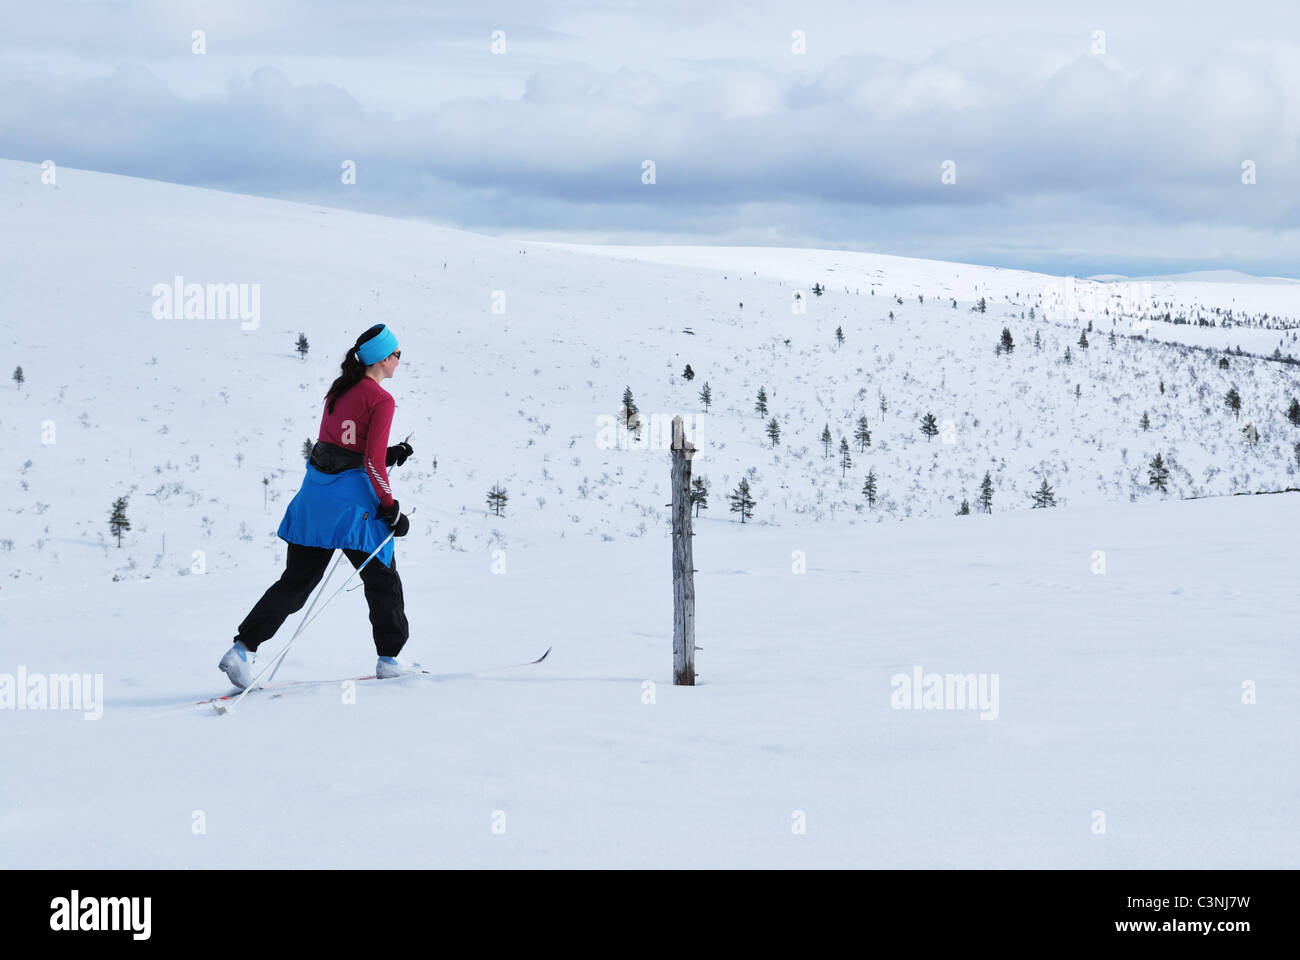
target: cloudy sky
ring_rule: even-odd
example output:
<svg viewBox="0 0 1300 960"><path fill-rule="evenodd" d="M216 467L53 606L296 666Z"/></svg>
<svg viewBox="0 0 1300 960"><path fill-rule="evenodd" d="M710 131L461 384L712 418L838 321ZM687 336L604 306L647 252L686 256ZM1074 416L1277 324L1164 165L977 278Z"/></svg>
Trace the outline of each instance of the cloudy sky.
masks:
<svg viewBox="0 0 1300 960"><path fill-rule="evenodd" d="M738 243L855 249L1078 274L1145 274L1217 268L1300 277L1300 10L1295 3L1095 2L1065 4L981 2L597 2L338 2L334 0L0 0L0 156L381 212L506 236L602 242ZM342 184L342 163L356 164L356 184ZM641 182L645 160L655 162L655 184ZM205 53L193 52L195 30L204 31ZM1255 184L1242 183L1245 162L1253 163ZM493 52L495 30L504 36L504 52Z"/></svg>

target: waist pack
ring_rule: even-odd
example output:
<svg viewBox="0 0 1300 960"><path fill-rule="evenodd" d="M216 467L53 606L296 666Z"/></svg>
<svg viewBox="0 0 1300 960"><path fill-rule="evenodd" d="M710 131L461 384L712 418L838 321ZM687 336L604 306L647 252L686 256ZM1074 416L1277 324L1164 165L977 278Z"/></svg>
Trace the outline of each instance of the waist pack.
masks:
<svg viewBox="0 0 1300 960"><path fill-rule="evenodd" d="M358 469L363 467L363 456L361 452L351 451L333 444L317 440L313 446L310 457L310 462L312 466L324 473L333 475L352 469Z"/></svg>

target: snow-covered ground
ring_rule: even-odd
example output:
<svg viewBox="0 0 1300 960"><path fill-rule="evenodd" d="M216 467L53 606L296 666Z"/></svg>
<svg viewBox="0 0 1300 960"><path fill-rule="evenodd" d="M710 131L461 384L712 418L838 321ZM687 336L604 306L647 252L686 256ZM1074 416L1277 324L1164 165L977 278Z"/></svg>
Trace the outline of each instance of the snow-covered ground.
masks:
<svg viewBox="0 0 1300 960"><path fill-rule="evenodd" d="M1290 331L1153 324L1147 340L1131 339L1131 318L1096 324L1085 352L1075 320L1022 317L1060 277L864 254L748 248L599 248L507 241L417 223L63 169L49 187L35 165L0 161L0 346L26 376L0 409L0 674L103 674L103 712L0 709L0 865L1296 866L1300 691L1296 494L1223 496L1298 484L1286 400L1296 389L1296 367L1233 355L1228 370L1182 341L1270 354ZM392 472L397 497L417 514L399 555L413 634L406 653L441 674L518 661L555 646L546 663L501 673L359 685L353 703L332 685L274 700L260 694L224 718L192 704L226 688L214 667L240 620L284 564L275 529L304 469L300 447L318 428L321 396L357 332L390 321L403 342L394 437L414 431L415 460ZM695 535L699 687L672 688L667 452L601 448L602 424L630 385L643 414L698 414L705 379L715 402L697 424L712 495ZM361 591L343 594L297 643L279 679L347 677L374 667ZM1300 318L1300 285L1159 281L1166 301ZM259 283L259 318L156 319L154 285ZM898 677L921 673L974 675L995 698L979 709L898 709ZM987 469L996 482L993 515L953 516ZM758 502L752 523L738 524L724 497L747 474ZM1158 451L1173 468L1167 497L1146 485L1146 462ZM773 450L752 405L761 385L783 434ZM117 547L106 521L115 498L126 495L132 527ZM853 446L849 469L822 455L822 425ZM1046 475L1063 506L1030 511L1028 494ZM486 489L499 481L512 496L503 519L484 511ZM927 410L953 424L931 443L916 428ZM868 468L877 474L882 500L872 509L860 492ZM1231 384L1243 395L1240 421L1220 401ZM1003 325L1016 337L1013 355L993 355ZM852 438L862 413L873 431L866 452ZM1257 447L1240 442L1247 420L1261 430Z"/></svg>

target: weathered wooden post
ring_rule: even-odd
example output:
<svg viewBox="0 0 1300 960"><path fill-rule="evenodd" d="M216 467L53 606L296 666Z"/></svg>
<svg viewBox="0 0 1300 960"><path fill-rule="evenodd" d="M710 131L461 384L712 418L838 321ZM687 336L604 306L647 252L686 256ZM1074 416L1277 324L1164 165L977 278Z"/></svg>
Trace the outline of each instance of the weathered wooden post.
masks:
<svg viewBox="0 0 1300 960"><path fill-rule="evenodd" d="M685 437L682 417L678 414L672 422L671 467L672 505L672 546L674 609L673 652L674 653L674 685L695 685L694 656L695 647L693 565L690 488L691 484L691 461L695 448Z"/></svg>

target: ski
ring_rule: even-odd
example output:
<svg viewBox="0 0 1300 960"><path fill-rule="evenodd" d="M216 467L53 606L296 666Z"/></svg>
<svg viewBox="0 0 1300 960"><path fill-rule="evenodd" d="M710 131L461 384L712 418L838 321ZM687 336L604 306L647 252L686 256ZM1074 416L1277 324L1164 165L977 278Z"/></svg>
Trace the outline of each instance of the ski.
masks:
<svg viewBox="0 0 1300 960"><path fill-rule="evenodd" d="M300 680L258 685L247 692L249 697L263 693L274 699L291 692L340 684L348 682L365 683L380 680L375 674L329 680ZM548 647L546 651L535 659L503 665L450 673L436 673L426 670L407 675L413 677L426 677L434 680L478 676L537 664L545 661L553 647ZM245 691L234 689L225 694L196 701L195 706L211 706L216 713L223 715L229 712L231 703Z"/></svg>

